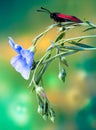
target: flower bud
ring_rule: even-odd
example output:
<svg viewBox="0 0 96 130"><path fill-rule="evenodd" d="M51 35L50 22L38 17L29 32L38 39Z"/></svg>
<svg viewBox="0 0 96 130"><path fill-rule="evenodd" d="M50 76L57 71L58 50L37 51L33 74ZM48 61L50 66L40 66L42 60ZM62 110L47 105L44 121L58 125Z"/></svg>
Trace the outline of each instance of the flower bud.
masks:
<svg viewBox="0 0 96 130"><path fill-rule="evenodd" d="M50 119L53 123L55 119L55 113L53 109L51 108L49 109Z"/></svg>
<svg viewBox="0 0 96 130"><path fill-rule="evenodd" d="M68 64L66 59L63 55L60 60L61 60L62 63L68 67Z"/></svg>
<svg viewBox="0 0 96 130"><path fill-rule="evenodd" d="M46 95L44 91L43 87L38 86L36 89L36 93L40 96L44 98L46 97Z"/></svg>
<svg viewBox="0 0 96 130"><path fill-rule="evenodd" d="M40 107L40 104L38 107L38 110L37 110L39 114L42 114L43 109Z"/></svg>
<svg viewBox="0 0 96 130"><path fill-rule="evenodd" d="M38 86L36 89L36 93L40 95L44 90L41 86Z"/></svg>
<svg viewBox="0 0 96 130"><path fill-rule="evenodd" d="M44 121L45 120L49 119L48 118L48 117L45 113L43 116Z"/></svg>
<svg viewBox="0 0 96 130"><path fill-rule="evenodd" d="M65 69L62 68L61 72L59 72L58 78L64 82L65 81L66 73Z"/></svg>
<svg viewBox="0 0 96 130"><path fill-rule="evenodd" d="M49 118L51 119L50 120L54 123L55 119L55 117L53 116Z"/></svg>

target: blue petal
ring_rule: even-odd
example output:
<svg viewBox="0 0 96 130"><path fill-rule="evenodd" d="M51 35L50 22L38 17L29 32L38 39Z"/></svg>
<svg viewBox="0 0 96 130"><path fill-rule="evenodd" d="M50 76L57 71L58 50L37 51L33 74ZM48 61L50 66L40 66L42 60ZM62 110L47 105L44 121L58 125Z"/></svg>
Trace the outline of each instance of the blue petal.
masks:
<svg viewBox="0 0 96 130"><path fill-rule="evenodd" d="M31 50L26 50L22 49L21 52L22 58L23 56L26 60L26 62L31 68L32 64L34 57L34 52L30 51Z"/></svg>
<svg viewBox="0 0 96 130"><path fill-rule="evenodd" d="M29 78L32 65L34 58L34 52L31 52L33 51L23 49L20 45L15 44L15 43L11 37L9 37L9 42L12 48L18 53L19 53L19 55L12 58L11 63L13 67L14 67L16 71L20 73L24 79L28 80Z"/></svg>
<svg viewBox="0 0 96 130"><path fill-rule="evenodd" d="M21 53L19 52L23 49L22 48L20 45L16 44L15 43L11 37L9 37L9 43L12 48L18 53Z"/></svg>
<svg viewBox="0 0 96 130"><path fill-rule="evenodd" d="M30 69L31 68L28 67L24 68L21 74L24 79L28 80L30 76Z"/></svg>
<svg viewBox="0 0 96 130"><path fill-rule="evenodd" d="M31 70L29 66L26 64L26 60L20 55L13 57L11 61L12 66L16 69L16 71L20 73L24 79L28 80L30 75L30 70Z"/></svg>

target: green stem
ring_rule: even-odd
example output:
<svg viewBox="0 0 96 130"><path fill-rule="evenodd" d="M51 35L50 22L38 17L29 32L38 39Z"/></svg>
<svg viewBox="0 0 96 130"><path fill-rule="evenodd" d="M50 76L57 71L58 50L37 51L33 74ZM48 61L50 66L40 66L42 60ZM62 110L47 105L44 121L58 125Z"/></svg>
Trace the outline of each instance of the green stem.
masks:
<svg viewBox="0 0 96 130"><path fill-rule="evenodd" d="M36 84L39 84L40 80L41 80L43 75L46 70L46 69L48 66L50 62L49 62L45 64L44 64L42 68L39 73L38 72L35 80Z"/></svg>
<svg viewBox="0 0 96 130"><path fill-rule="evenodd" d="M54 44L58 45L62 45L60 44L70 41L81 39L92 38L96 38L96 35L89 35L87 36L83 36L72 38L66 39L65 41L64 39L60 40Z"/></svg>
<svg viewBox="0 0 96 130"><path fill-rule="evenodd" d="M36 46L36 44L39 39L40 38L44 35L50 30L54 27L58 25L59 24L53 24L49 26L45 31L38 35L33 39L32 44L34 46Z"/></svg>
<svg viewBox="0 0 96 130"><path fill-rule="evenodd" d="M87 48L74 46L63 46L59 48L62 48L62 52L64 48L65 49L70 49L68 50L72 49L71 50L84 51L96 50L96 48Z"/></svg>
<svg viewBox="0 0 96 130"><path fill-rule="evenodd" d="M73 25L80 26L89 26L96 27L96 25L88 21L81 23L68 22L63 22L62 21L61 26L68 26L72 25L75 26Z"/></svg>
<svg viewBox="0 0 96 130"><path fill-rule="evenodd" d="M79 51L74 50L76 51L71 50L67 52L63 52L56 55L41 63L44 64L53 60L56 58L60 57L61 56L67 56L75 53Z"/></svg>
<svg viewBox="0 0 96 130"><path fill-rule="evenodd" d="M47 56L51 53L50 52L49 50L46 54L45 52L45 55L41 58L36 67L33 74L32 79L29 85L30 87L33 81L35 87L38 87L36 83L35 78L36 72L39 66L46 57L49 57Z"/></svg>

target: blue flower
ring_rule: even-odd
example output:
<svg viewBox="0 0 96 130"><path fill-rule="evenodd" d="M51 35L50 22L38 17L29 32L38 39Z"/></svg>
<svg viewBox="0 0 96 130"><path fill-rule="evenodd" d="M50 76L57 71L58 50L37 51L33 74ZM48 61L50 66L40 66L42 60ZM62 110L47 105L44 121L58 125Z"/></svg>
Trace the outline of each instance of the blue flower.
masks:
<svg viewBox="0 0 96 130"><path fill-rule="evenodd" d="M28 80L29 78L32 65L34 58L34 52L29 49L26 50L21 47L20 45L16 44L15 43L11 37L9 37L9 43L12 48L18 53L18 55L12 58L11 61L12 66L14 67L16 71L20 73L24 79Z"/></svg>

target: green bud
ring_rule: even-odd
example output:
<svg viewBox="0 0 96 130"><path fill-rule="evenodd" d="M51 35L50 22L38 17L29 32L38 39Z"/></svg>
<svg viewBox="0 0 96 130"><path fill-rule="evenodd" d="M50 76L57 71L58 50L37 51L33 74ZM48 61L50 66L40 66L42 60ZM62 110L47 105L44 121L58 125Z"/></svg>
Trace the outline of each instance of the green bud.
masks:
<svg viewBox="0 0 96 130"><path fill-rule="evenodd" d="M50 120L54 123L55 119L55 117L53 116L49 118L51 119Z"/></svg>
<svg viewBox="0 0 96 130"><path fill-rule="evenodd" d="M68 67L68 64L66 59L63 55L60 59L61 62Z"/></svg>
<svg viewBox="0 0 96 130"><path fill-rule="evenodd" d="M36 89L36 92L39 93L43 91L44 89L40 86L39 85Z"/></svg>
<svg viewBox="0 0 96 130"><path fill-rule="evenodd" d="M54 124L55 117L55 113L53 109L51 107L49 110L50 118L50 119Z"/></svg>
<svg viewBox="0 0 96 130"><path fill-rule="evenodd" d="M38 109L38 113L41 114L42 114L43 110L40 106L39 104Z"/></svg>
<svg viewBox="0 0 96 130"><path fill-rule="evenodd" d="M48 118L48 117L45 113L43 116L44 121L45 120L49 119Z"/></svg>
<svg viewBox="0 0 96 130"><path fill-rule="evenodd" d="M65 81L66 73L65 69L63 67L60 73L59 71L59 73L58 78L64 82Z"/></svg>
<svg viewBox="0 0 96 130"><path fill-rule="evenodd" d="M36 88L36 93L40 96L44 98L46 97L46 95L44 91L43 87L39 86Z"/></svg>

